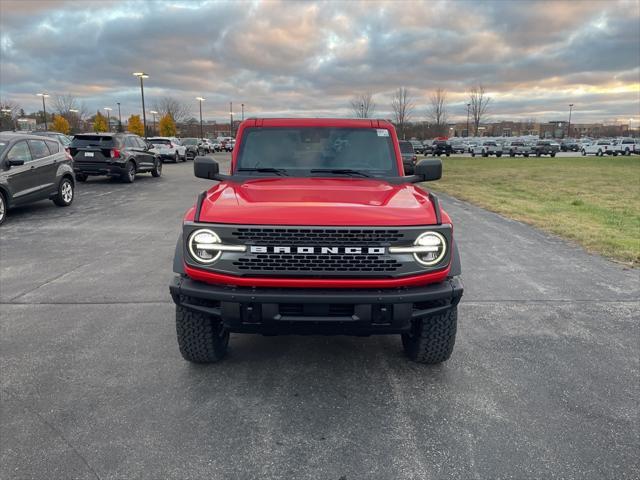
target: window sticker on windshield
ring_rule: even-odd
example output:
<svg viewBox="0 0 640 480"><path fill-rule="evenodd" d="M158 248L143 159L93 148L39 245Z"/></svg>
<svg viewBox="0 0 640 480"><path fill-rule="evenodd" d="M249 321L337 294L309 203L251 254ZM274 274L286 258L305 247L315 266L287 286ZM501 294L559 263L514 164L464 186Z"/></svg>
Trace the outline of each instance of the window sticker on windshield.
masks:
<svg viewBox="0 0 640 480"><path fill-rule="evenodd" d="M388 137L389 135L389 131L385 129L376 129L378 138L379 137Z"/></svg>

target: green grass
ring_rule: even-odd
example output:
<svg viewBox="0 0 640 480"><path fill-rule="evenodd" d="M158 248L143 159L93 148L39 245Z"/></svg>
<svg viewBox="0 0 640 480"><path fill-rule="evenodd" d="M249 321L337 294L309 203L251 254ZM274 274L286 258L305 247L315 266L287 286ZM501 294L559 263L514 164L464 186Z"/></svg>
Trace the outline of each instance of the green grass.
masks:
<svg viewBox="0 0 640 480"><path fill-rule="evenodd" d="M443 179L427 185L435 191L441 191L514 219L522 221L577 242L589 251L596 252L615 260L636 267L640 267L640 157L596 157L462 158L443 158Z"/></svg>

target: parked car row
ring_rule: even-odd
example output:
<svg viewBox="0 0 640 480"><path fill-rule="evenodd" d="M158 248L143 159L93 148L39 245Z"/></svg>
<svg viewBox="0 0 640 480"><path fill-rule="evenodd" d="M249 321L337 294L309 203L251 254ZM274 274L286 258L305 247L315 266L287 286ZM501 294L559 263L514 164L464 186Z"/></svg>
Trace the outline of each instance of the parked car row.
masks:
<svg viewBox="0 0 640 480"><path fill-rule="evenodd" d="M72 138L56 132L31 132L27 133L1 132L0 137L0 225L5 221L9 208L50 198L58 206L68 206L73 202L76 182L85 182L89 176L106 176L119 179L126 183L134 183L137 174L148 173L157 178L161 176L164 161L185 161L206 153L199 139L180 139L173 137L152 137L146 140L132 133L86 133L76 135Z"/></svg>

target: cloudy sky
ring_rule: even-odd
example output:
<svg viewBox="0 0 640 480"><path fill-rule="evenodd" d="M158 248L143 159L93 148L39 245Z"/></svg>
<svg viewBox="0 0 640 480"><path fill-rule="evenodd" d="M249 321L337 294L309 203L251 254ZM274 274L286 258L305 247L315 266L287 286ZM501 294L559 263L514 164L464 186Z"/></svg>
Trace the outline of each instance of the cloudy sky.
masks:
<svg viewBox="0 0 640 480"><path fill-rule="evenodd" d="M204 118L226 120L231 100L237 113L242 102L247 115L349 115L349 99L358 92L374 92L378 116L389 117L391 92L399 86L407 86L415 98L415 119L423 120L430 92L439 87L448 90L450 119L466 119L466 93L471 85L483 83L493 98L490 110L492 119L566 119L569 103L574 103L574 122L640 120L640 0L580 1L412 1L366 2L348 1L308 2L254 1L216 2L210 1L0 0L0 98L18 103L29 112L41 107L36 92L77 95L92 111L121 102L124 116L140 112L139 85L131 72L143 70L151 76L144 85L148 104L167 94L192 104L197 116L197 96L205 96Z"/></svg>

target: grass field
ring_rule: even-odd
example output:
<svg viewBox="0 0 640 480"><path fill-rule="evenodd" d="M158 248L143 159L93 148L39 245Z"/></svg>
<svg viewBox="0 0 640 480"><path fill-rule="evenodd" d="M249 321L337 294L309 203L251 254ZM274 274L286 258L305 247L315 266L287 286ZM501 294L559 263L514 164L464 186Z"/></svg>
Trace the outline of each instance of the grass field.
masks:
<svg viewBox="0 0 640 480"><path fill-rule="evenodd" d="M443 158L443 179L427 185L435 191L441 191L517 220L522 221L577 242L588 250L635 267L640 267L640 156L627 157L505 158Z"/></svg>

